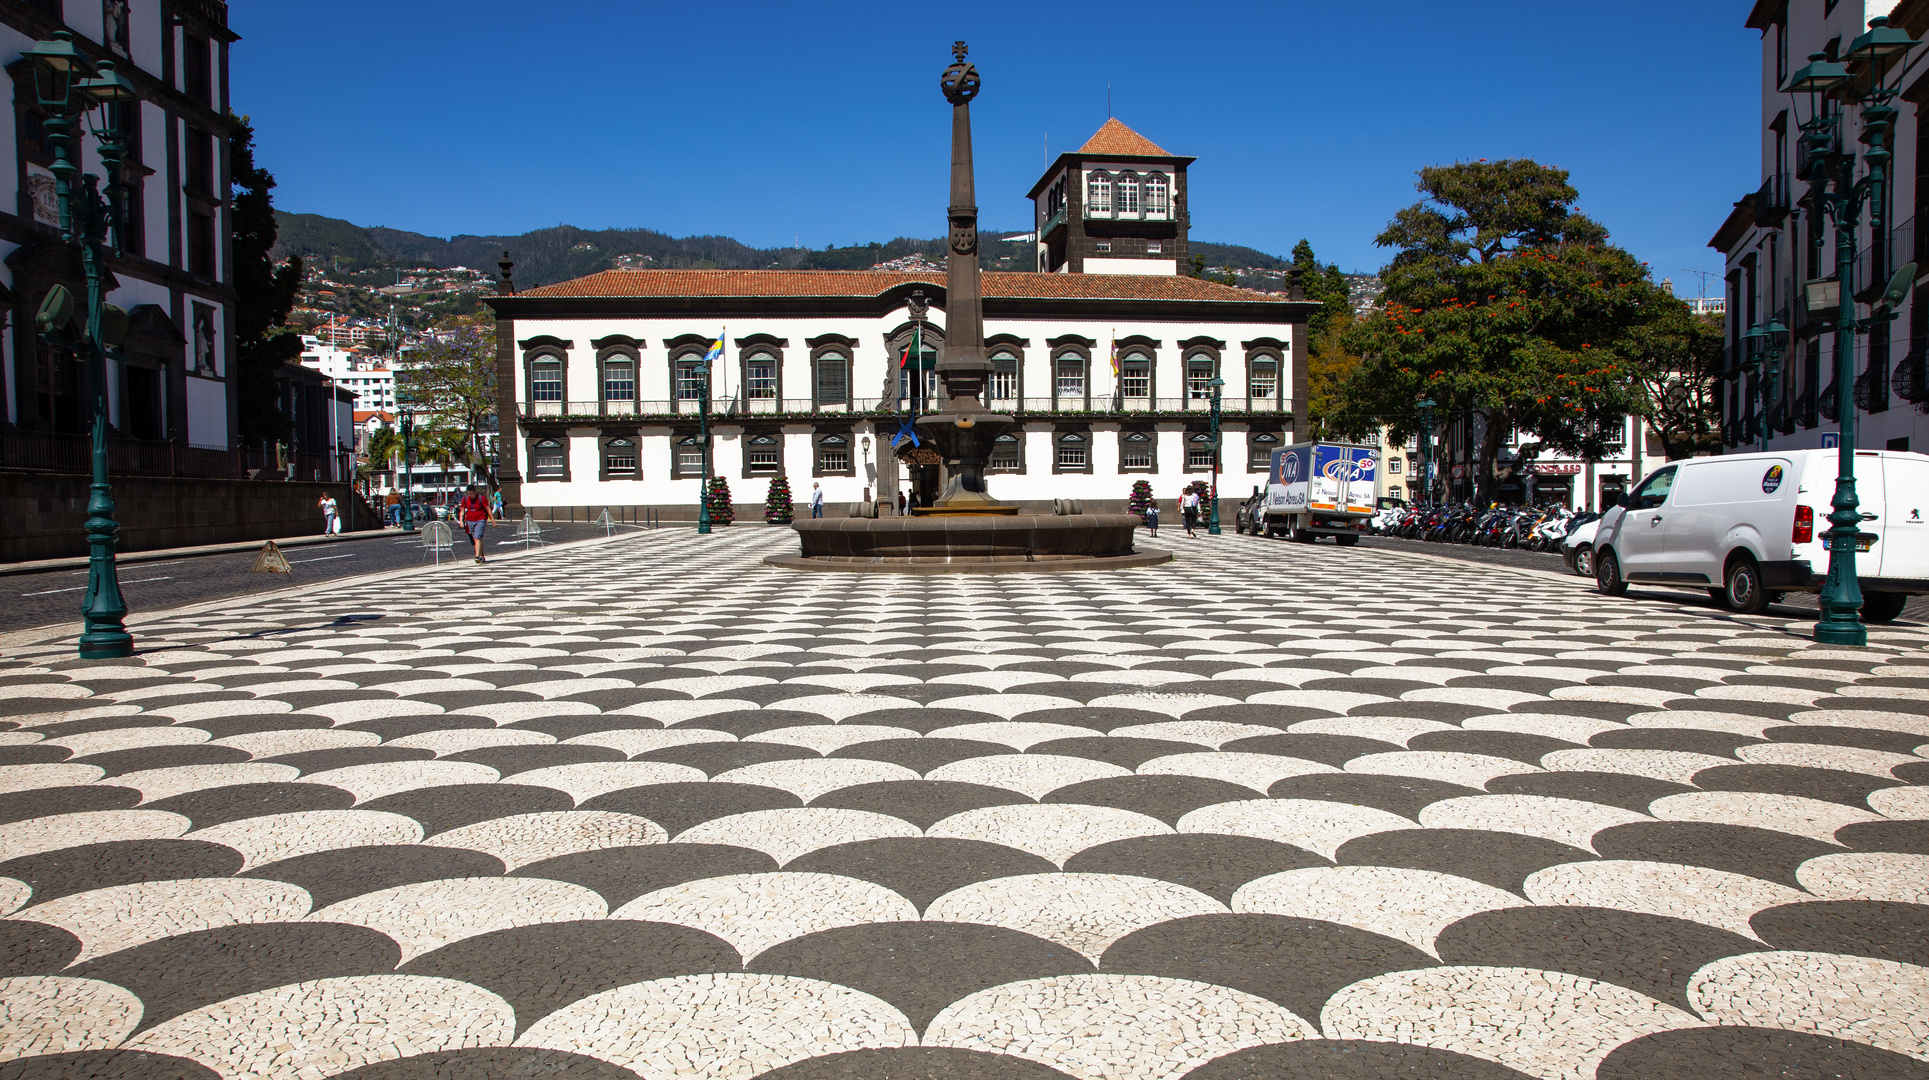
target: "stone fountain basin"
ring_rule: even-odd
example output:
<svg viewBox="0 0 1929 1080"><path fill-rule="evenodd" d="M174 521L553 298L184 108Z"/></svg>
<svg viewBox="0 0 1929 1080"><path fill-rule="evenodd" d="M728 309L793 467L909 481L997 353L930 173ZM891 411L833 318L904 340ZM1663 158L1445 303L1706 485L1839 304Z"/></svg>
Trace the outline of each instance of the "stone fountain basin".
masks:
<svg viewBox="0 0 1929 1080"><path fill-rule="evenodd" d="M1010 572L1111 569L1153 565L1171 560L1170 552L1134 549L1133 539L1142 519L1132 514L987 516L931 514L917 517L809 519L793 524L800 539L800 554L767 557L767 564L788 568L897 573L950 572Z"/></svg>

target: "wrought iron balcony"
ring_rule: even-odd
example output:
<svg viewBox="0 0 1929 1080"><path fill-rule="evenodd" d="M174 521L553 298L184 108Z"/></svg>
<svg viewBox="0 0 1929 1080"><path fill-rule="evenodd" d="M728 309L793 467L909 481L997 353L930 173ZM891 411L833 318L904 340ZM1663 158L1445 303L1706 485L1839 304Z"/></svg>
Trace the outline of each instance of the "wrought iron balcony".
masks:
<svg viewBox="0 0 1929 1080"><path fill-rule="evenodd" d="M1066 224L1067 216L1065 208L1061 206L1040 224L1037 233L1039 240L1043 241L1052 232Z"/></svg>
<svg viewBox="0 0 1929 1080"><path fill-rule="evenodd" d="M1089 399L1082 397L995 398L986 403L990 410L1021 415L1204 416L1213 405L1210 397L1138 398L1101 396ZM935 398L914 403L907 398L854 398L842 403L819 402L812 399L734 398L711 401L708 415L713 419L739 420L748 417L817 418L840 415L936 411L943 403ZM519 417L525 422L600 422L634 420L694 422L702 404L696 399L653 400L639 399L610 401L543 401L518 403ZM1277 395L1222 397L1219 406L1224 415L1291 414L1294 403Z"/></svg>
<svg viewBox="0 0 1929 1080"><path fill-rule="evenodd" d="M1876 235L1857 253L1853 283L1855 300L1868 304L1879 298L1895 270L1909 261L1921 262L1914 219L1910 218Z"/></svg>
<svg viewBox="0 0 1929 1080"><path fill-rule="evenodd" d="M1913 350L1898 363L1893 372L1892 389L1896 396L1913 404L1929 403L1929 369L1925 362L1929 357L1921 347Z"/></svg>

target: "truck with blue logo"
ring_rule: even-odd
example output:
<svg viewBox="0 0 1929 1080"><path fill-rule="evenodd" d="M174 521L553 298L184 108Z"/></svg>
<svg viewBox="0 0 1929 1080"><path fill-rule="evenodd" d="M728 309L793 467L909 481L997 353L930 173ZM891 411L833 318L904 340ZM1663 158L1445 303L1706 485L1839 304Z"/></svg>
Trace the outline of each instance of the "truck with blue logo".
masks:
<svg viewBox="0 0 1929 1080"><path fill-rule="evenodd" d="M1286 535L1299 542L1312 542L1323 536L1333 536L1338 544L1350 547L1366 534L1375 511L1379 450L1376 446L1326 442L1306 442L1273 451L1267 487L1239 516L1239 530L1270 536Z"/></svg>

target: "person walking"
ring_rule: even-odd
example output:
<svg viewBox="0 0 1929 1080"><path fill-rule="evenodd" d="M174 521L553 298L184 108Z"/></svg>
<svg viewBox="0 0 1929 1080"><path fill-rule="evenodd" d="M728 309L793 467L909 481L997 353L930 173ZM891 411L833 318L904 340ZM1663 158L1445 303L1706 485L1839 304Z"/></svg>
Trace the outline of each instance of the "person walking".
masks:
<svg viewBox="0 0 1929 1080"><path fill-rule="evenodd" d="M823 518L824 495L820 483L814 483L810 504L810 517Z"/></svg>
<svg viewBox="0 0 1929 1080"><path fill-rule="evenodd" d="M475 563L482 563L486 561L484 553L484 535L488 524L490 513L488 500L480 494L476 485L471 484L467 488L458 508L462 523L473 543Z"/></svg>
<svg viewBox="0 0 1929 1080"><path fill-rule="evenodd" d="M904 492L900 491L897 496L898 516L904 516L907 508L907 498Z"/></svg>
<svg viewBox="0 0 1929 1080"><path fill-rule="evenodd" d="M1156 539L1158 533L1159 513L1155 500L1147 505L1144 520L1150 536Z"/></svg>
<svg viewBox="0 0 1929 1080"><path fill-rule="evenodd" d="M384 508L389 524L400 528L402 516L402 499L399 490L391 489L384 499Z"/></svg>
<svg viewBox="0 0 1929 1080"><path fill-rule="evenodd" d="M502 490L498 487L491 490L490 497L491 519L499 522L504 520L504 509Z"/></svg>
<svg viewBox="0 0 1929 1080"><path fill-rule="evenodd" d="M1198 520L1200 500L1198 493L1188 490L1181 498L1180 507L1185 535L1189 538L1196 538L1195 528Z"/></svg>
<svg viewBox="0 0 1929 1080"><path fill-rule="evenodd" d="M321 509L324 520L324 536L335 535L340 533L338 510L338 505L330 493L324 491L318 500L317 506Z"/></svg>

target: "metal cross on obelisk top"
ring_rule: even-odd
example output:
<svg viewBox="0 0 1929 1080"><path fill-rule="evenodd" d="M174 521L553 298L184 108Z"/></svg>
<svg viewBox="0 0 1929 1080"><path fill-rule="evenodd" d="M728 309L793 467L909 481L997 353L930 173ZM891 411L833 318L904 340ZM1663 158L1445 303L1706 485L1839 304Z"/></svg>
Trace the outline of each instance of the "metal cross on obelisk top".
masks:
<svg viewBox="0 0 1929 1080"><path fill-rule="evenodd" d="M981 87L977 69L965 60L969 48L960 40L952 48L957 61L942 74L941 89L953 108L951 177L950 182L945 344L936 368L948 398L941 412L981 412L980 395L990 367L983 355L983 334L978 235L969 105Z"/></svg>

